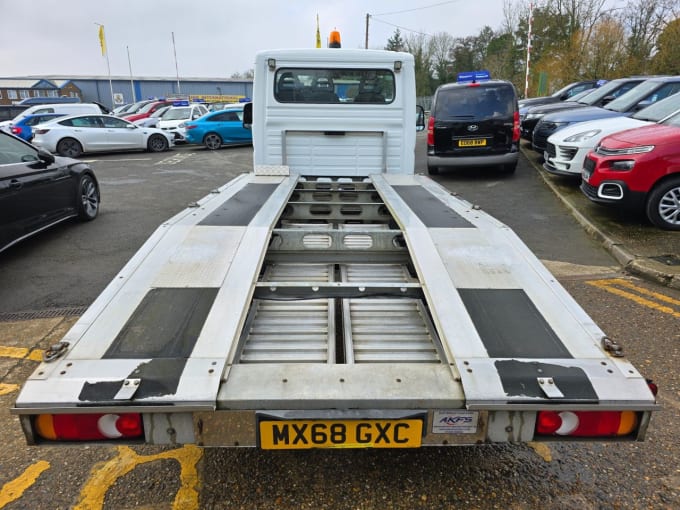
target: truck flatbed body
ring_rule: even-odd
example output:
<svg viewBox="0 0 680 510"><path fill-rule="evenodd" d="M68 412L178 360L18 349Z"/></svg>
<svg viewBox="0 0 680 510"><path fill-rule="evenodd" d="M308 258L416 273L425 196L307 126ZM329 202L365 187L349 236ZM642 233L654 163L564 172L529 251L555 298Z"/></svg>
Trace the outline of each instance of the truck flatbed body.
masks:
<svg viewBox="0 0 680 510"><path fill-rule="evenodd" d="M624 358L613 357L602 348L604 334L510 229L424 176L379 174L363 178L320 178L244 174L160 226L64 338L69 352L52 362L41 364L24 386L14 409L17 414L137 411L150 414L238 411L315 415L360 414L365 417L383 416L391 410L406 414L436 409L502 412L560 409L649 411L657 407L644 379Z"/></svg>

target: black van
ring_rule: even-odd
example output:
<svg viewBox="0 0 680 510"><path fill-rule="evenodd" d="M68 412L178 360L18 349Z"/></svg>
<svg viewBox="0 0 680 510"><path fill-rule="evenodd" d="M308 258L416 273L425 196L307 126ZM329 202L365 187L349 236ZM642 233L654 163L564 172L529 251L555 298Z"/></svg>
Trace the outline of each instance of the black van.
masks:
<svg viewBox="0 0 680 510"><path fill-rule="evenodd" d="M495 166L508 173L515 172L519 156L520 127L517 94L513 83L501 80L487 80L462 83L451 83L439 86L434 95L427 135L427 165L429 174L437 174L442 168L459 168L489 166Z"/></svg>

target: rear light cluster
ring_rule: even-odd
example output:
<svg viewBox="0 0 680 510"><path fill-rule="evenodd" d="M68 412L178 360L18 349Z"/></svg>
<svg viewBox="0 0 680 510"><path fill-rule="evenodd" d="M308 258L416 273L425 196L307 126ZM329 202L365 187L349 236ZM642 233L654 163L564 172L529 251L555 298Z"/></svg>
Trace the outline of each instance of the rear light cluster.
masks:
<svg viewBox="0 0 680 510"><path fill-rule="evenodd" d="M35 135L36 134L43 135L48 133L49 131L49 129L38 129L34 130Z"/></svg>
<svg viewBox="0 0 680 510"><path fill-rule="evenodd" d="M16 135L20 135L22 131L22 128L18 126L12 126L11 129L12 134Z"/></svg>
<svg viewBox="0 0 680 510"><path fill-rule="evenodd" d="M515 142L519 142L520 138L520 116L518 111L515 111L513 115L513 130L512 141Z"/></svg>
<svg viewBox="0 0 680 510"><path fill-rule="evenodd" d="M434 145L434 130L435 118L431 115L428 122L427 135L427 145L432 146Z"/></svg>
<svg viewBox="0 0 680 510"><path fill-rule="evenodd" d="M636 430L638 423L638 415L633 411L542 411L537 414L536 431L537 435L561 437L613 437L630 435Z"/></svg>
<svg viewBox="0 0 680 510"><path fill-rule="evenodd" d="M47 414L37 416L35 420L35 428L38 435L44 439L53 440L76 441L116 439L127 439L138 438L143 435L142 414L134 413L122 413L120 414L67 414L59 415Z"/></svg>

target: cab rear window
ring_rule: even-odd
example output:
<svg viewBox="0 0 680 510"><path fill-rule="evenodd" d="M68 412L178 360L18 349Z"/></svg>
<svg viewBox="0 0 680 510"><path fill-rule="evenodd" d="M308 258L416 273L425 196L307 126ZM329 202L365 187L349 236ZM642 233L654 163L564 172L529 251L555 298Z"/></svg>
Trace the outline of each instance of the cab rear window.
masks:
<svg viewBox="0 0 680 510"><path fill-rule="evenodd" d="M447 120L497 117L512 115L514 111L515 95L513 90L507 85L497 85L492 86L467 86L455 87L441 90L436 99L434 115L438 120Z"/></svg>
<svg viewBox="0 0 680 510"><path fill-rule="evenodd" d="M283 103L342 104L353 103L376 104L387 104L393 102L395 95L395 80L392 71L385 69L340 69L318 68L281 68L276 72L274 86L274 95L277 101Z"/></svg>

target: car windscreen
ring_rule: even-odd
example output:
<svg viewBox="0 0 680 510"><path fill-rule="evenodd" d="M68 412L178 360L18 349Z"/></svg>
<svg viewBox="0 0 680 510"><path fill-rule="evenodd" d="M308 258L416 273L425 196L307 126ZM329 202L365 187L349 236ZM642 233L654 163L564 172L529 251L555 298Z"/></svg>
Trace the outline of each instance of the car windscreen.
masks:
<svg viewBox="0 0 680 510"><path fill-rule="evenodd" d="M605 106L606 109L621 112L626 112L630 110L638 103L654 92L658 88L663 87L663 82L651 80L647 80L625 94Z"/></svg>
<svg viewBox="0 0 680 510"><path fill-rule="evenodd" d="M173 107L166 112L162 117L163 120L177 120L188 119L191 114L191 107Z"/></svg>
<svg viewBox="0 0 680 510"><path fill-rule="evenodd" d="M274 95L277 101L283 103L341 104L354 103L385 104L391 103L395 97L395 80L393 72L387 69L352 69L330 68L282 68L277 70L274 83Z"/></svg>
<svg viewBox="0 0 680 510"><path fill-rule="evenodd" d="M680 110L680 94L674 94L647 107L631 116L636 119L653 122L658 122L679 110Z"/></svg>
<svg viewBox="0 0 680 510"><path fill-rule="evenodd" d="M641 82L630 82L627 84L622 85L621 81L614 80L607 83L596 89L590 94L589 94L579 102L590 105L594 105L598 103L607 96L611 96L618 97L633 88Z"/></svg>
<svg viewBox="0 0 680 510"><path fill-rule="evenodd" d="M473 86L456 87L440 90L437 94L433 115L438 120L450 120L510 116L514 113L515 95L511 87L505 84L497 85Z"/></svg>

